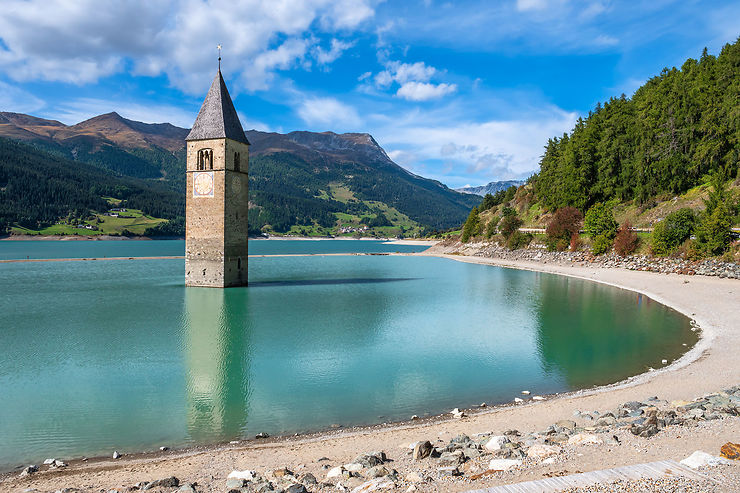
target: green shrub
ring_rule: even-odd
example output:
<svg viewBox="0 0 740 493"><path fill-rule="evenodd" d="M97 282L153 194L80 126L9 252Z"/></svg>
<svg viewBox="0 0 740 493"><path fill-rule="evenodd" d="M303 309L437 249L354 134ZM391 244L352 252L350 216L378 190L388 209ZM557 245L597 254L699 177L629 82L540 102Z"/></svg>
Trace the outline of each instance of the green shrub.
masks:
<svg viewBox="0 0 740 493"><path fill-rule="evenodd" d="M525 247L532 241L533 237L531 234L521 232L516 230L507 238L506 243L506 247L511 250L514 250Z"/></svg>
<svg viewBox="0 0 740 493"><path fill-rule="evenodd" d="M504 214L505 214L499 223L499 230L504 237L507 241L518 229L523 223L523 221L517 217L515 212L512 214L506 214L506 210L504 210Z"/></svg>
<svg viewBox="0 0 740 493"><path fill-rule="evenodd" d="M586 213L584 223L584 228L587 234L594 240L599 236L603 236L609 240L615 237L618 224L614 218L612 207L604 203L595 203Z"/></svg>
<svg viewBox="0 0 740 493"><path fill-rule="evenodd" d="M705 213L696 228L696 245L699 252L703 255L707 256L720 255L727 250L731 242L732 215L728 208L722 204L718 204L711 213Z"/></svg>
<svg viewBox="0 0 740 493"><path fill-rule="evenodd" d="M573 238L578 236L583 220L583 216L579 210L573 207L564 207L557 210L548 224L546 231L546 243L548 250L553 251L553 250L562 251L569 247L573 243Z"/></svg>
<svg viewBox="0 0 740 493"><path fill-rule="evenodd" d="M470 238L480 234L480 220L477 207L473 207L465 223L464 222L461 238L462 243L466 243Z"/></svg>
<svg viewBox="0 0 740 493"><path fill-rule="evenodd" d="M592 248L592 253L595 255L600 255L606 253L611 250L612 244L612 239L605 235L598 235L593 239Z"/></svg>
<svg viewBox="0 0 740 493"><path fill-rule="evenodd" d="M671 213L662 221L656 224L653 230L652 237L652 249L654 254L661 255L667 255L672 253L685 241L692 235L696 219L692 209L684 208Z"/></svg>
<svg viewBox="0 0 740 493"><path fill-rule="evenodd" d="M486 227L485 237L490 239L496 232L496 228L500 220L500 216L495 216L491 218Z"/></svg>

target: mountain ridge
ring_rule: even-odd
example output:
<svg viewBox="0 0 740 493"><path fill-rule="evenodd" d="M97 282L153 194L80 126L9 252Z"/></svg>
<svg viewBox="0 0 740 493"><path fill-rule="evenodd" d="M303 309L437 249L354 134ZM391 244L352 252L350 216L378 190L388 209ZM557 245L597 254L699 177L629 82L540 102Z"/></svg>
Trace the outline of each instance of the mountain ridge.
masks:
<svg viewBox="0 0 740 493"><path fill-rule="evenodd" d="M477 198L456 192L440 182L416 175L396 164L370 134L297 131L284 134L251 130L245 133L250 142L250 227L269 232L309 231L313 234L328 234L332 231L357 227L375 218L374 224L392 224L395 229L385 231L388 235L421 228L446 229L458 225L465 217L470 207L478 202ZM185 138L189 130L166 123L150 124L127 119L113 111L73 125L17 113L0 113L0 136L28 143L59 158L94 165L118 176L160 181L184 196Z"/></svg>
<svg viewBox="0 0 740 493"><path fill-rule="evenodd" d="M522 180L505 180L501 181L493 181L481 186L472 186L457 188L453 190L463 193L485 196L487 194L492 194L492 195L501 190L506 190L512 186L517 187L522 185L526 182Z"/></svg>

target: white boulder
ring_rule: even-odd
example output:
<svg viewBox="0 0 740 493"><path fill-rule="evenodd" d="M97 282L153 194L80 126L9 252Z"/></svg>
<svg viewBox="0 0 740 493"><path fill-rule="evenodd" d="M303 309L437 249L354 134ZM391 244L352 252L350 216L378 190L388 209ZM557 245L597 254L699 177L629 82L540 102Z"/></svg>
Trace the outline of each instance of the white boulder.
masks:
<svg viewBox="0 0 740 493"><path fill-rule="evenodd" d="M695 469L700 467L733 464L730 460L723 458L714 456L705 452L697 450L688 457L680 461L680 463L691 468Z"/></svg>
<svg viewBox="0 0 740 493"><path fill-rule="evenodd" d="M492 436L485 445L486 450L493 452L500 450L504 444L509 443L509 439L505 436L501 435L502 436Z"/></svg>
<svg viewBox="0 0 740 493"><path fill-rule="evenodd" d="M506 471L515 467L521 466L524 461L517 459L492 459L489 464L489 469L499 471Z"/></svg>

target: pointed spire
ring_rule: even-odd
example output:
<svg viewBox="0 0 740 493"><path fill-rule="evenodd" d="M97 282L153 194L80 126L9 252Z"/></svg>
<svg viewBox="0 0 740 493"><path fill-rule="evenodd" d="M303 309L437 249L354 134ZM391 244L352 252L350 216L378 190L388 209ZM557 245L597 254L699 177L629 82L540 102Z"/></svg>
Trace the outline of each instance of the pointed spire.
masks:
<svg viewBox="0 0 740 493"><path fill-rule="evenodd" d="M221 138L228 138L242 143L249 144L227 89L221 73L220 68L208 92L186 141Z"/></svg>

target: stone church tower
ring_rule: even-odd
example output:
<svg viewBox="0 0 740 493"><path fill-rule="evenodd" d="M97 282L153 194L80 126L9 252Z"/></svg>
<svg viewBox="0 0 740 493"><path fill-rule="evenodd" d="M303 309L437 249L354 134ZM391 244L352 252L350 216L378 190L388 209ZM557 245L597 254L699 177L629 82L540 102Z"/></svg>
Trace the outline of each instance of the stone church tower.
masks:
<svg viewBox="0 0 740 493"><path fill-rule="evenodd" d="M186 240L186 286L224 287L247 285L248 222L248 162L249 142L246 137L219 69L203 103L192 129L187 137Z"/></svg>

